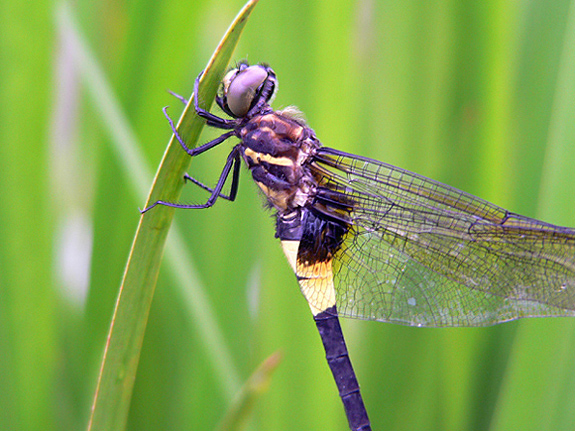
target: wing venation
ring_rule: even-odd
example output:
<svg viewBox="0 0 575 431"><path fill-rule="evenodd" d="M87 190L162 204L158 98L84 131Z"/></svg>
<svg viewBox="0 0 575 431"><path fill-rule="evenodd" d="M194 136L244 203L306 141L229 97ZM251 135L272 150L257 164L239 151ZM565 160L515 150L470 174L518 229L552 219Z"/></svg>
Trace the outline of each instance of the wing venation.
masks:
<svg viewBox="0 0 575 431"><path fill-rule="evenodd" d="M334 260L334 271L339 311L345 316L423 326L483 326L524 317L551 316L575 316L575 231L511 213L493 204L428 178L373 160L322 147L314 157L313 168L322 178L321 183L326 189L346 194L352 203L353 210L349 217L352 226Z"/></svg>

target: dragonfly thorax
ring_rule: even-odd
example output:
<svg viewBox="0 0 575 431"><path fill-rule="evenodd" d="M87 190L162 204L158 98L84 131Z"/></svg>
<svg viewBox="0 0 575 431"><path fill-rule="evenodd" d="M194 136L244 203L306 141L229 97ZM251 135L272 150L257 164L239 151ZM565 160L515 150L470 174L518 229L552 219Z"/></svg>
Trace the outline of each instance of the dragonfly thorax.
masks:
<svg viewBox="0 0 575 431"><path fill-rule="evenodd" d="M299 120L276 112L271 112L256 116L248 121L239 132L243 158L251 172L254 180L263 192L271 206L277 209L279 213L290 212L297 208L305 206L314 196L317 185L317 180L312 174L308 165L309 160L320 144L313 131Z"/></svg>

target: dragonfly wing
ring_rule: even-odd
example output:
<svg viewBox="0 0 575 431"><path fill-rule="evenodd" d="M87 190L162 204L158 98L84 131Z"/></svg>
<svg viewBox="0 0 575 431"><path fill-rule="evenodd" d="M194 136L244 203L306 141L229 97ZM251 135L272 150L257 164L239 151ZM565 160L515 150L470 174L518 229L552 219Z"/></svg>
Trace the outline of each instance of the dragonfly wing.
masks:
<svg viewBox="0 0 575 431"><path fill-rule="evenodd" d="M321 186L332 195L334 191L345 194L351 201L352 210L349 216L351 227L334 259L334 276L340 315L421 326L484 326L524 317L551 316L575 316L575 230L556 226L511 213L488 202L428 178L373 160L322 147L314 157L313 168L319 177Z"/></svg>

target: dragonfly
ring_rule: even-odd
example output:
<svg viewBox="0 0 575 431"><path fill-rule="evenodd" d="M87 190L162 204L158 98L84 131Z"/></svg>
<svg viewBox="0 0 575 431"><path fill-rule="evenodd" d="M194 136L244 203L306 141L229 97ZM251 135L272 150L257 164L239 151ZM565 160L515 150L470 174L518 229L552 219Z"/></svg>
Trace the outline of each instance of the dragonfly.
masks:
<svg viewBox="0 0 575 431"><path fill-rule="evenodd" d="M395 323L420 327L471 327L486 326L527 317L575 316L575 229L557 226L510 212L484 200L439 182L379 161L323 146L295 108L275 112L270 106L277 90L277 77L270 65L241 62L225 75L215 103L231 118L223 118L201 108L194 96L195 112L211 127L227 130L221 136L196 148L188 148L164 109L173 132L184 150L191 156L197 156L233 137L240 138L229 154L216 184L212 189L187 174L183 178L210 192L205 204L191 205L158 200L142 212L159 205L188 209L210 208L218 199L235 201L242 159L270 207L275 211L276 234L315 320L344 408L351 431L369 431L371 426L341 328L339 316ZM194 82L194 92L197 96L202 71ZM231 175L229 194L222 192Z"/></svg>

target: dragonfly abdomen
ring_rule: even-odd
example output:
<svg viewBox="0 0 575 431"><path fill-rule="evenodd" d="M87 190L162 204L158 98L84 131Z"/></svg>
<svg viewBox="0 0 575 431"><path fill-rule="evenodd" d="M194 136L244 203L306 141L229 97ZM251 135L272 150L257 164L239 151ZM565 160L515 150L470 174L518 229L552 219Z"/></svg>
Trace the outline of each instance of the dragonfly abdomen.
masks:
<svg viewBox="0 0 575 431"><path fill-rule="evenodd" d="M361 394L359 385L351 363L339 321L336 307L335 305L313 317L314 319L322 340L326 353L326 358L333 375L348 418L350 429L354 431L370 431L371 427Z"/></svg>

